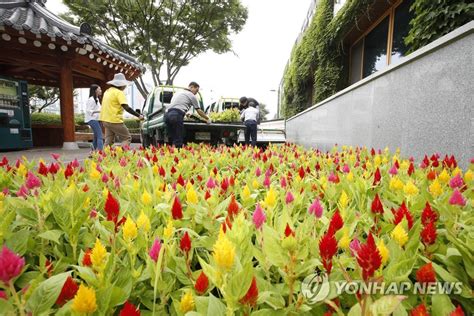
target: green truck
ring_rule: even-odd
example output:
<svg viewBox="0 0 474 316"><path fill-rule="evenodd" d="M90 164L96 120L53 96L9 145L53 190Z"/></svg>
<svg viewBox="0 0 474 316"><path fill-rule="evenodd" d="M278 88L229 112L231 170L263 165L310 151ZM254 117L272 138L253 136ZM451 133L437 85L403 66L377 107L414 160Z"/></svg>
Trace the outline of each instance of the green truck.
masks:
<svg viewBox="0 0 474 316"><path fill-rule="evenodd" d="M164 119L164 115L169 108L173 95L183 90L185 88L172 86L158 86L149 94L144 104L142 111L144 116L144 120L141 125L141 132L142 144L145 146L168 143L168 136L166 126ZM236 143L238 139L238 131L246 128L242 122L222 123L214 123L208 124L200 119L192 108L187 114L184 124L185 130L184 137L185 143L192 142L203 142L215 145L221 144L232 145ZM205 109L202 97L199 92L197 96L201 109L208 114L219 111L217 107Z"/></svg>

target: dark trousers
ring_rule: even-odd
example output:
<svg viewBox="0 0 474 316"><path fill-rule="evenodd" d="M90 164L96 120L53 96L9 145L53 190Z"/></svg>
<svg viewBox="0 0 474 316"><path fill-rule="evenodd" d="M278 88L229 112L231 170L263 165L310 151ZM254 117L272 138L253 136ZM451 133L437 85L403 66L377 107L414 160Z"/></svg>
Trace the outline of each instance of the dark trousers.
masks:
<svg viewBox="0 0 474 316"><path fill-rule="evenodd" d="M167 126L168 136L169 136L170 144L173 144L175 147L180 148L183 146L184 134L184 117L185 113L179 110L171 109L165 114L165 122Z"/></svg>
<svg viewBox="0 0 474 316"><path fill-rule="evenodd" d="M252 143L251 141L252 146L256 146L257 136L257 122L253 120L249 120L244 123L246 127L244 135L245 135L245 141L246 145L249 145L250 143L250 139L252 139Z"/></svg>
<svg viewBox="0 0 474 316"><path fill-rule="evenodd" d="M93 138L93 149L96 150L102 150L103 148L103 138L102 129L99 121L95 120L90 120L90 121L86 123L92 128L94 137Z"/></svg>

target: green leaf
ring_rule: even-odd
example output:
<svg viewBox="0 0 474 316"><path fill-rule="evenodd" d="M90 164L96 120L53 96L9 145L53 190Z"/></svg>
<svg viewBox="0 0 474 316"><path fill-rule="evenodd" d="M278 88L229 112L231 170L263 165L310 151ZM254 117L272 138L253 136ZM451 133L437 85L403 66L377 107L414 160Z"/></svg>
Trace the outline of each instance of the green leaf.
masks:
<svg viewBox="0 0 474 316"><path fill-rule="evenodd" d="M398 307L403 299L407 298L403 296L388 295L382 297L373 303L370 307L371 313L372 311L373 316L387 316L393 313Z"/></svg>
<svg viewBox="0 0 474 316"><path fill-rule="evenodd" d="M15 315L14 308L12 304L8 301L3 299L0 299L0 315Z"/></svg>
<svg viewBox="0 0 474 316"><path fill-rule="evenodd" d="M27 254L28 246L28 240L30 235L30 231L26 230L22 230L17 232L13 233L9 240L7 242L7 246L13 251L21 256L25 255L26 252Z"/></svg>
<svg viewBox="0 0 474 316"><path fill-rule="evenodd" d="M347 315L348 316L362 316L362 312L361 307L358 302L356 305L352 306L352 307Z"/></svg>
<svg viewBox="0 0 474 316"><path fill-rule="evenodd" d="M267 304L275 310L282 309L285 307L285 301L283 297L278 293L274 292L266 291L265 292L259 293L258 302L258 304L266 303Z"/></svg>
<svg viewBox="0 0 474 316"><path fill-rule="evenodd" d="M437 294L432 296L432 306L431 315L434 316L445 316L450 314L455 308L450 299L448 295L442 294Z"/></svg>
<svg viewBox="0 0 474 316"><path fill-rule="evenodd" d="M50 231L46 231L38 235L38 237L52 241L58 244L59 244L59 238L62 236L63 232L64 231L56 230L48 230Z"/></svg>
<svg viewBox="0 0 474 316"><path fill-rule="evenodd" d="M53 305L57 299L66 280L69 275L70 277L70 272L65 272L54 276L40 283L38 287L34 290L27 302L27 307L34 315L38 315L47 312Z"/></svg>
<svg viewBox="0 0 474 316"><path fill-rule="evenodd" d="M27 201L23 199L10 199L9 202L12 209L15 209L16 213L26 219L36 222L38 221L37 213L32 205Z"/></svg>
<svg viewBox="0 0 474 316"><path fill-rule="evenodd" d="M211 315L216 316L225 315L226 311L226 305L221 302L221 300L220 300L211 294L209 295L209 299L207 315Z"/></svg>
<svg viewBox="0 0 474 316"><path fill-rule="evenodd" d="M237 301L243 297L247 292L250 287L254 273L252 263L248 263L239 273L233 275L229 283L229 293L232 298Z"/></svg>

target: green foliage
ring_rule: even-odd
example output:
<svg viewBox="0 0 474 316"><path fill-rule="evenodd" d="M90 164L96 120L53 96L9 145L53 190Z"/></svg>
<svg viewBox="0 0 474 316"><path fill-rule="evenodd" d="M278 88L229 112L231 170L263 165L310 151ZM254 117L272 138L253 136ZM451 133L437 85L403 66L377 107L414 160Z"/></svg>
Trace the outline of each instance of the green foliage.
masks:
<svg viewBox="0 0 474 316"><path fill-rule="evenodd" d="M171 84L182 67L187 65L191 59L204 52L211 50L217 53L223 53L231 50L230 35L241 31L247 19L247 10L239 0L208 1L174 0L156 1L152 0L63 0L70 11L66 18L77 24L83 21L90 23L95 35L102 36L112 46L132 56L136 56L141 62L149 66L155 85L163 83ZM147 89L140 80L138 86L142 94L147 95Z"/></svg>
<svg viewBox="0 0 474 316"><path fill-rule="evenodd" d="M59 88L33 85L28 85L28 94L29 94L31 110L34 111L41 112L45 108L55 103L59 100L60 95Z"/></svg>
<svg viewBox="0 0 474 316"><path fill-rule="evenodd" d="M210 113L210 117L213 122L240 122L240 114L238 109L234 108L233 109L229 109L225 110L222 112L214 112Z"/></svg>
<svg viewBox="0 0 474 316"><path fill-rule="evenodd" d="M465 24L474 19L474 3L471 1L447 0L416 0L411 9L415 14L415 18L410 22L411 28L409 33L404 42L410 47L410 52L422 47L442 36Z"/></svg>
<svg viewBox="0 0 474 316"><path fill-rule="evenodd" d="M359 17L368 12L370 7L374 4L375 0L357 0L347 1L343 8L333 18L334 2L329 0L319 1L315 16L310 25L303 35L301 40L294 48L284 74L283 92L281 108L281 112L284 117L288 118L325 99L347 86L347 78L344 69L344 60L347 56L347 52L344 52L343 41L345 36L357 23ZM416 17L412 20L410 33L405 40L411 52L427 44L460 26L474 19L474 3L456 0L415 0L413 8Z"/></svg>
<svg viewBox="0 0 474 316"><path fill-rule="evenodd" d="M31 114L31 123L35 125L56 125L60 126L62 125L61 118L60 114L48 113L37 113L37 112ZM79 114L75 116L75 124L78 125L84 125L84 116L83 114Z"/></svg>

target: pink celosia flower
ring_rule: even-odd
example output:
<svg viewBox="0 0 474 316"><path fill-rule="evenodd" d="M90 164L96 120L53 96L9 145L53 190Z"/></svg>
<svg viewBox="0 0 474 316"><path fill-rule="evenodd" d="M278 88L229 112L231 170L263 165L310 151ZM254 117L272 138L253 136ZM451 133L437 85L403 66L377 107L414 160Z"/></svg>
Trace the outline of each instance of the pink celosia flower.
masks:
<svg viewBox="0 0 474 316"><path fill-rule="evenodd" d="M29 192L26 186L24 185L22 185L19 189L16 194L17 194L18 197L21 197L26 198Z"/></svg>
<svg viewBox="0 0 474 316"><path fill-rule="evenodd" d="M283 176L280 181L280 183L281 187L286 188L287 184L286 178Z"/></svg>
<svg viewBox="0 0 474 316"><path fill-rule="evenodd" d="M452 194L449 200L449 203L452 205L466 206L466 201L462 194L456 189L455 190Z"/></svg>
<svg viewBox="0 0 474 316"><path fill-rule="evenodd" d="M264 180L263 185L267 188L269 188L271 182L269 177L266 176Z"/></svg>
<svg viewBox="0 0 474 316"><path fill-rule="evenodd" d="M358 239L354 238L350 243L349 247L352 255L355 257L360 249L361 245Z"/></svg>
<svg viewBox="0 0 474 316"><path fill-rule="evenodd" d="M451 179L449 184L451 188L461 188L464 184L464 182L462 178L459 173L456 176Z"/></svg>
<svg viewBox="0 0 474 316"><path fill-rule="evenodd" d="M389 174L392 175L396 175L398 174L398 170L396 166L394 164L389 171Z"/></svg>
<svg viewBox="0 0 474 316"><path fill-rule="evenodd" d="M29 189L31 189L42 186L41 185L41 180L37 177L31 172L30 171L27 173L26 186Z"/></svg>
<svg viewBox="0 0 474 316"><path fill-rule="evenodd" d="M103 173L102 176L101 180L103 181L101 182L107 183L109 179L109 178L106 173Z"/></svg>
<svg viewBox="0 0 474 316"><path fill-rule="evenodd" d="M261 170L258 166L255 172L255 174L258 178L261 174Z"/></svg>
<svg viewBox="0 0 474 316"><path fill-rule="evenodd" d="M269 167L269 170L268 168L265 174L266 177L270 177L272 173L272 171Z"/></svg>
<svg viewBox="0 0 474 316"><path fill-rule="evenodd" d="M5 291L0 291L0 299L8 300L7 296Z"/></svg>
<svg viewBox="0 0 474 316"><path fill-rule="evenodd" d="M119 162L120 166L125 167L127 164L127 159L126 161L125 157L122 157Z"/></svg>
<svg viewBox="0 0 474 316"><path fill-rule="evenodd" d="M144 166L143 160L140 158L139 160L138 158L137 164L137 168L143 168Z"/></svg>
<svg viewBox="0 0 474 316"><path fill-rule="evenodd" d="M286 204L289 204L293 202L294 201L294 197L292 193L291 192L290 190L288 193L287 191L285 202L286 200Z"/></svg>
<svg viewBox="0 0 474 316"><path fill-rule="evenodd" d="M25 264L25 260L13 252L4 245L0 254L0 280L7 284L14 278L16 278L21 272Z"/></svg>
<svg viewBox="0 0 474 316"><path fill-rule="evenodd" d="M259 229L261 228L266 219L266 216L263 210L260 205L261 204L257 204L255 211L253 214L253 222L256 228Z"/></svg>
<svg viewBox="0 0 474 316"><path fill-rule="evenodd" d="M58 160L60 157L60 155L55 153L53 153L50 155L54 158L52 159Z"/></svg>
<svg viewBox="0 0 474 316"><path fill-rule="evenodd" d="M339 178L337 177L338 176L333 173L335 172L331 172L328 178L328 182L329 181L333 183L337 183L339 182Z"/></svg>
<svg viewBox="0 0 474 316"><path fill-rule="evenodd" d="M157 238L155 238L154 242L149 252L149 254L151 258L154 262L157 262L162 245L159 239Z"/></svg>
<svg viewBox="0 0 474 316"><path fill-rule="evenodd" d="M90 212L89 217L92 218L96 218L97 216L97 211L94 209L93 208Z"/></svg>
<svg viewBox="0 0 474 316"><path fill-rule="evenodd" d="M211 189L215 188L216 184L212 177L209 177L209 178L206 184L207 188Z"/></svg>
<svg viewBox="0 0 474 316"><path fill-rule="evenodd" d="M75 159L71 162L72 167L76 168L80 166L79 162L78 162L77 158Z"/></svg>
<svg viewBox="0 0 474 316"><path fill-rule="evenodd" d="M348 165L346 163L343 167L343 169L342 169L344 173L349 173L350 171L350 169Z"/></svg>
<svg viewBox="0 0 474 316"><path fill-rule="evenodd" d="M120 180L117 176L114 180L114 185L116 189L119 189L121 185Z"/></svg>
<svg viewBox="0 0 474 316"><path fill-rule="evenodd" d="M319 200L316 198L312 204L310 206L308 210L309 214L314 214L316 218L321 218L323 213L323 208Z"/></svg>

